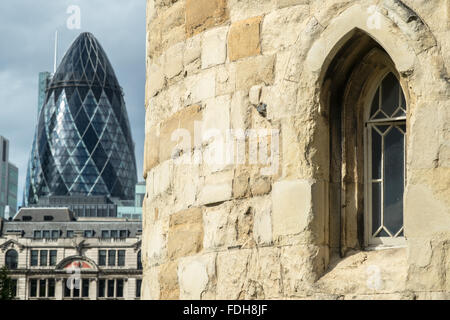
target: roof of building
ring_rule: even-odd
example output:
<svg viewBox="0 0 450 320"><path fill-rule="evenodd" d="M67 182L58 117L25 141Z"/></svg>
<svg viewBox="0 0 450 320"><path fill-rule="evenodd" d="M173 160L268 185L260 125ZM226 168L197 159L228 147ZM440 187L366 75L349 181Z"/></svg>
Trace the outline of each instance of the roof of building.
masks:
<svg viewBox="0 0 450 320"><path fill-rule="evenodd" d="M66 208L21 208L15 217L13 221L2 220L3 227L0 223L0 235L21 232L23 237L28 238L34 237L34 231L55 230L59 231L59 237L67 237L67 231L92 231L92 237L100 237L103 230L127 230L127 237L135 237L142 232L142 222L139 220L130 220L122 218L75 218L72 212ZM31 217L31 221L25 218L25 221L23 217ZM48 217L54 217L50 220Z"/></svg>
<svg viewBox="0 0 450 320"><path fill-rule="evenodd" d="M21 208L12 220L16 221L37 222L63 222L74 221L75 219L73 212L67 208Z"/></svg>

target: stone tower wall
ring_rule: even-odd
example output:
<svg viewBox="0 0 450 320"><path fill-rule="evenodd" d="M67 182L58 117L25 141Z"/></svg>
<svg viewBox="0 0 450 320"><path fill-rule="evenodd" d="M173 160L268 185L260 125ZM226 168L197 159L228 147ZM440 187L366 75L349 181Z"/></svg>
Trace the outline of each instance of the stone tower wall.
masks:
<svg viewBox="0 0 450 320"><path fill-rule="evenodd" d="M450 91L448 69L450 65L450 1L378 0L147 0L147 46L146 131L144 174L147 184L147 194L144 201L142 254L144 270L142 295L144 299L224 299L323 298L330 299L379 298L450 298L450 128ZM359 240L360 223L356 216L340 218L338 234L331 226L340 214L330 209L333 184L330 180L330 114L322 97L328 88L325 79L334 58L357 29L380 44L395 64L408 102L407 129L407 181L404 204L406 247L372 251L363 250ZM339 243L338 253L333 248L332 243Z"/></svg>

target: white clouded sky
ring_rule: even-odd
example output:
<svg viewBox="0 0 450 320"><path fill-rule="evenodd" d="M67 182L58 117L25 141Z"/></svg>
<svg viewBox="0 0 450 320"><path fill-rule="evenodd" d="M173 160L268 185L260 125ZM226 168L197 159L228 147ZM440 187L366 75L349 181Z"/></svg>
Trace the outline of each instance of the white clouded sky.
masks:
<svg viewBox="0 0 450 320"><path fill-rule="evenodd" d="M37 116L38 73L42 71L53 71L54 33L58 29L59 37L59 62L73 40L82 32L87 31L92 33L99 41L106 52L123 89L135 145L138 174L138 179L142 181L142 171L145 111L144 106L145 82L145 0L0 0L0 134L10 140L10 161L19 167L19 204L21 204L27 164L30 152ZM67 20L70 15L66 11L70 5L77 5L81 10L81 29L67 29Z"/></svg>

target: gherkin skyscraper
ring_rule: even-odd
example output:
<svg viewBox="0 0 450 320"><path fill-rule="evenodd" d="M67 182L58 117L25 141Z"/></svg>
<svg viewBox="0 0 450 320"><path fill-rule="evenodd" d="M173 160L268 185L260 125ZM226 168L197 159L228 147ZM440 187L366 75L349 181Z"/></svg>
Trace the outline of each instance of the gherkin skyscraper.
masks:
<svg viewBox="0 0 450 320"><path fill-rule="evenodd" d="M122 200L134 200L134 190L137 180L134 146L122 90L106 54L96 38L91 33L81 33L66 53L47 88L44 103L40 112L31 154L24 194L26 205L36 204L42 196L70 196L74 195L93 196L105 196Z"/></svg>

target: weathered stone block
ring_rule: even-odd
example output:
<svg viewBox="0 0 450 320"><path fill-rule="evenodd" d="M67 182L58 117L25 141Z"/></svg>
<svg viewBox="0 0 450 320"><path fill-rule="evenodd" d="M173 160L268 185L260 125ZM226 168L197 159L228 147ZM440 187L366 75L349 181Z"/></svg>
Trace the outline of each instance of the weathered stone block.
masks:
<svg viewBox="0 0 450 320"><path fill-rule="evenodd" d="M238 0L228 0L228 7L230 12L230 16L231 22L241 21L253 17L258 16L262 16L266 14L275 9L275 0L244 0L246 1Z"/></svg>
<svg viewBox="0 0 450 320"><path fill-rule="evenodd" d="M185 82L186 84L186 88L185 99L188 103L193 104L198 103L202 101L215 96L216 88L215 84L216 82L216 71L213 67L212 69L208 69L196 74L186 78Z"/></svg>
<svg viewBox="0 0 450 320"><path fill-rule="evenodd" d="M310 215L311 207L311 185L308 181L302 180L294 180L290 181L281 181L274 183L272 193L273 215L273 236L275 239L280 236L294 235L300 233L308 228L308 223L311 219Z"/></svg>
<svg viewBox="0 0 450 320"><path fill-rule="evenodd" d="M211 296L212 284L215 277L216 259L217 254L213 253L214 254L204 254L206 255L188 257L180 259L178 267L178 276L180 288L180 299L185 300L197 300L203 298L207 299L215 296Z"/></svg>
<svg viewBox="0 0 450 320"><path fill-rule="evenodd" d="M187 37L190 37L203 31L214 26L222 24L228 20L228 16L227 5L226 0L186 0L186 27L185 29Z"/></svg>
<svg viewBox="0 0 450 320"><path fill-rule="evenodd" d="M242 21L237 22L232 25L229 32L228 40L229 60L234 61L243 58L260 54L261 50L260 41L260 26L262 17L255 17Z"/></svg>
<svg viewBox="0 0 450 320"><path fill-rule="evenodd" d="M197 197L197 205L203 205L212 204L222 202L228 200L232 198L232 194L233 170L224 171L211 174L211 171L209 174L204 180L203 184Z"/></svg>
<svg viewBox="0 0 450 320"><path fill-rule="evenodd" d="M295 6L274 11L268 14L264 19L261 29L261 46L263 54L267 54L277 52L294 44L297 40L302 29L302 25L308 17L309 13L309 6ZM275 28L272 26L278 26Z"/></svg>
<svg viewBox="0 0 450 320"><path fill-rule="evenodd" d="M169 79L171 79L178 75L182 73L183 69L183 59L184 43L182 42L174 45L167 49L165 56L164 71L165 76Z"/></svg>
<svg viewBox="0 0 450 320"><path fill-rule="evenodd" d="M159 299L164 300L172 300L179 299L180 291L178 282L178 278L177 271L178 263L175 259L175 261L170 261L160 266L159 271L159 280L160 292Z"/></svg>
<svg viewBox="0 0 450 320"><path fill-rule="evenodd" d="M236 87L236 66L234 63L222 65L217 68L216 81L216 96L222 96L220 95L230 94L234 92Z"/></svg>
<svg viewBox="0 0 450 320"><path fill-rule="evenodd" d="M192 106L184 108L173 115L161 124L159 140L159 161L162 162L168 159L174 158L180 151L189 149L193 146L194 138L195 122L202 120L202 114L200 106L196 105L192 105Z"/></svg>
<svg viewBox="0 0 450 320"><path fill-rule="evenodd" d="M208 30L209 31L204 32L202 42L202 51L201 55L202 61L202 67L203 69L220 64L222 64L226 61L227 53L226 40L228 32L228 27L227 26L223 27L220 27Z"/></svg>
<svg viewBox="0 0 450 320"><path fill-rule="evenodd" d="M201 57L202 47L202 34L198 35L187 39L185 43L185 47L183 61L184 65L186 66L190 64Z"/></svg>
<svg viewBox="0 0 450 320"><path fill-rule="evenodd" d="M282 8L290 6L301 5L308 5L310 0L276 0L278 8Z"/></svg>
<svg viewBox="0 0 450 320"><path fill-rule="evenodd" d="M237 62L236 71L236 90L247 90L253 86L257 84L263 83L266 85L271 85L274 80L274 68L275 56L259 56L243 60Z"/></svg>
<svg viewBox="0 0 450 320"><path fill-rule="evenodd" d="M202 250L203 242L203 220L201 208L193 208L170 215L170 222L168 238L168 255L169 259L174 259L178 257L182 257L195 254Z"/></svg>
<svg viewBox="0 0 450 320"><path fill-rule="evenodd" d="M159 128L153 127L146 131L146 134L144 152L144 170L143 168L144 177L146 177L148 171L159 163L159 138L157 132Z"/></svg>

